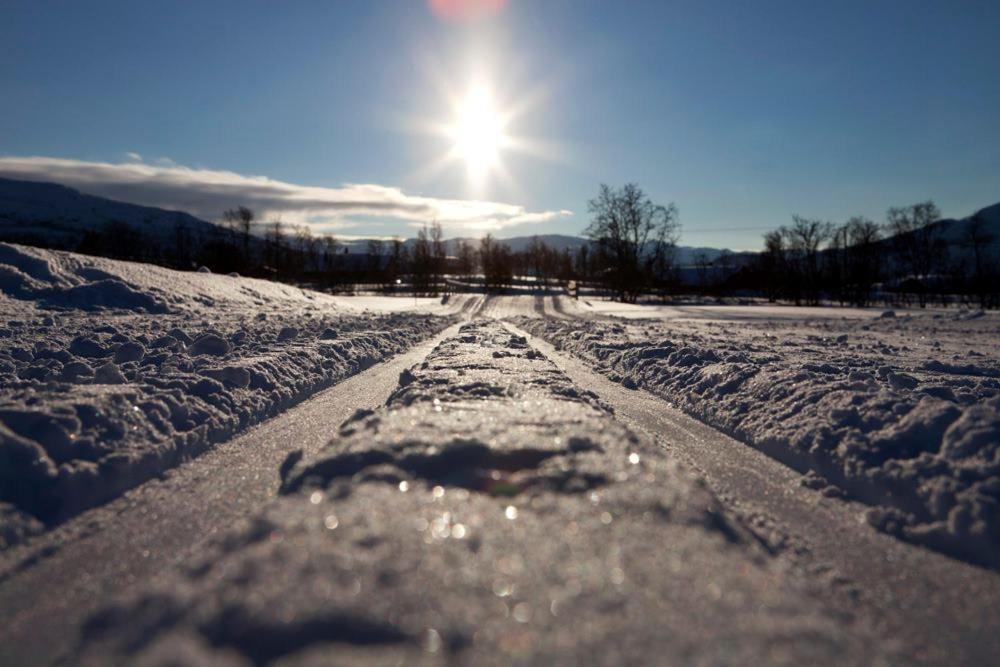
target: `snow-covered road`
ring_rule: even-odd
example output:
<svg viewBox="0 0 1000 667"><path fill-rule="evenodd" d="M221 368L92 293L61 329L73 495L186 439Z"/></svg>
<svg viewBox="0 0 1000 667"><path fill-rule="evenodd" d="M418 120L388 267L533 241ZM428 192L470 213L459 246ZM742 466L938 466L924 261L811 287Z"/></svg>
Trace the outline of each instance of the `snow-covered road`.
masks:
<svg viewBox="0 0 1000 667"><path fill-rule="evenodd" d="M888 662L894 655L861 617L829 610L820 591L772 555L693 474L651 441L626 428L597 396L580 388L540 352L496 322L478 320L446 339L421 363L403 375L384 408L351 419L329 445L286 472L282 496L189 559L184 568L166 573L88 621L75 657L86 665L175 660L185 663L312 664L332 662L505 664L511 662L676 662L715 663Z"/></svg>
<svg viewBox="0 0 1000 667"><path fill-rule="evenodd" d="M0 664L245 664L586 662L984 664L1000 653L1000 574L971 562L990 562L996 540L1000 390L999 318L977 312L901 313L896 317L834 309L603 306L549 294L510 296L453 295L445 300L335 297L236 277L197 274L0 245L0 484L43 476L46 505L8 485L0 489L0 537L26 542L0 551Z"/></svg>

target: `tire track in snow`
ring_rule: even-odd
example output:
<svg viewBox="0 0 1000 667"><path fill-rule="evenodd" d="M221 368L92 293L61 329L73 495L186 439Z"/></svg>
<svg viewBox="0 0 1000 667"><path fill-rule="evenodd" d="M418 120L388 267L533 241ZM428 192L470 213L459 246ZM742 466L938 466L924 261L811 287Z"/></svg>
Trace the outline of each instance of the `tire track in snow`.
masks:
<svg viewBox="0 0 1000 667"><path fill-rule="evenodd" d="M695 475L615 418L603 401L577 385L536 349L495 322L476 321L441 343L421 364L405 371L384 407L351 418L324 449L285 470L281 497L206 549L188 565L91 618L74 662L101 664L160 660L210 664L224 657L250 664L327 662L432 664L671 663L886 663L883 644L860 620L833 614L727 513Z"/></svg>

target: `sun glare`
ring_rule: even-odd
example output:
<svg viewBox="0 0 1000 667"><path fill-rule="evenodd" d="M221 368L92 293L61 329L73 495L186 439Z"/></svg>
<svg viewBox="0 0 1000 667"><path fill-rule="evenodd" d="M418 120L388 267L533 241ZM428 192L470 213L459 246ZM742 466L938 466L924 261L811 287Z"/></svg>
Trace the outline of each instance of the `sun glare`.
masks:
<svg viewBox="0 0 1000 667"><path fill-rule="evenodd" d="M480 179L499 164L501 150L506 146L507 139L504 133L504 120L496 108L490 91L482 85L471 90L458 104L455 109L455 116L449 132L453 142L453 153L465 163L468 174L475 179Z"/></svg>
<svg viewBox="0 0 1000 667"><path fill-rule="evenodd" d="M535 111L546 94L541 86L525 86L509 74L522 68L512 65L505 69L506 77L498 80L492 76L492 68L483 63L489 60L471 53L462 59L464 73L456 72L452 66L433 61L424 66L429 85L428 114L401 118L405 130L433 137L433 147L428 143L428 155L411 177L415 181L430 183L445 175L450 180L464 171L464 194L472 198L517 194L518 186L514 161L525 156L550 160L559 159L553 143L523 134L529 114ZM455 86L461 80L465 86Z"/></svg>

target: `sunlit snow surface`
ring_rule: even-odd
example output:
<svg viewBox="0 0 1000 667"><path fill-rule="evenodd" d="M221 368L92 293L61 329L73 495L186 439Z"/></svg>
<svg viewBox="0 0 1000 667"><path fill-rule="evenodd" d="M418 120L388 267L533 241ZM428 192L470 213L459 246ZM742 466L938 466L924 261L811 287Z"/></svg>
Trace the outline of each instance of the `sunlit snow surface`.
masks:
<svg viewBox="0 0 1000 667"><path fill-rule="evenodd" d="M686 308L682 316L638 321L575 319L589 307L562 300L563 319L523 317L516 320L522 327L591 362L593 367L628 386L648 389L685 411L808 474L804 482L830 494L844 492L873 506L867 518L874 526L904 538L981 564L1000 566L1000 315L958 309L930 312L841 311L837 309L804 309L801 318L789 317L794 308ZM647 316L662 312L661 308L645 308Z"/></svg>
<svg viewBox="0 0 1000 667"><path fill-rule="evenodd" d="M641 388L803 472L802 483L827 496L848 495L869 505L868 522L897 536L973 562L997 566L1000 380L1000 317L966 310L924 312L744 306L628 306L549 295L454 295L445 299L333 296L246 278L187 272L0 244L0 538L15 543L51 525L110 499L324 388L467 319L473 320L402 375L386 405L330 427L327 448L258 473L282 485L276 501L246 508L246 521L177 553L181 563L152 582L140 581L83 626L71 662L97 664L539 663L562 662L775 663L893 663L892 648L863 617L837 613L751 528L732 501L720 502L697 475L674 462L667 450L629 429L600 398L582 389L505 321L546 340L627 389Z"/></svg>
<svg viewBox="0 0 1000 667"><path fill-rule="evenodd" d="M188 664L306 664L355 663L451 664L692 662L699 663L834 661L875 662L886 658L868 630L837 618L783 571L695 477L667 457L662 449L625 428L596 397L578 389L558 368L499 323L477 321L443 342L422 364L400 376L400 386L384 408L351 419L318 456L297 463L285 476L281 498L172 576L95 616L84 631L81 663L172 661Z"/></svg>
<svg viewBox="0 0 1000 667"><path fill-rule="evenodd" d="M326 387L444 328L452 320L439 300L344 299L261 280L169 270L151 266L0 244L0 531L0 548L41 529L41 523L57 522L107 500Z"/></svg>

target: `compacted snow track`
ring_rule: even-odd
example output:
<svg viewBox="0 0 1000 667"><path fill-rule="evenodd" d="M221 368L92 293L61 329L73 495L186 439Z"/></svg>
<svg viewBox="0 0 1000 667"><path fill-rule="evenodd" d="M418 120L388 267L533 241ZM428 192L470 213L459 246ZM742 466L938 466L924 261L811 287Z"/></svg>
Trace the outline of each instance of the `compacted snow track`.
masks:
<svg viewBox="0 0 1000 667"><path fill-rule="evenodd" d="M198 551L182 567L135 587L128 598L89 618L72 658L81 664L172 663L193 664L326 664L330 663L485 664L573 662L783 663L888 662L893 654L861 617L830 610L812 585L773 554L686 469L648 439L627 428L598 396L581 388L527 341L495 322L476 321L445 340L421 363L405 372L383 408L351 418L327 446L284 469L281 497Z"/></svg>

